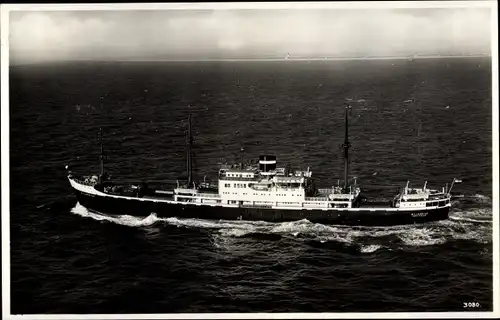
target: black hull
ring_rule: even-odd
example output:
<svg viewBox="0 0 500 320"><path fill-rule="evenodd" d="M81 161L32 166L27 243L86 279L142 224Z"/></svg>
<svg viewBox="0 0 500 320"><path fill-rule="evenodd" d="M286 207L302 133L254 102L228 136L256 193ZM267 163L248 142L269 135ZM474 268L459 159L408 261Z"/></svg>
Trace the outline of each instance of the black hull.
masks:
<svg viewBox="0 0 500 320"><path fill-rule="evenodd" d="M245 220L279 222L294 221L306 219L312 222L325 224L348 225L381 226L421 223L448 219L449 207L428 210L410 211L412 212L383 210L372 211L368 210L346 211L302 210L289 210L254 208L240 208L201 206L190 204L175 204L162 202L144 201L137 199L123 199L91 195L74 190L79 203L88 209L107 214L120 215L147 216L154 212L159 217L193 218L222 220Z"/></svg>

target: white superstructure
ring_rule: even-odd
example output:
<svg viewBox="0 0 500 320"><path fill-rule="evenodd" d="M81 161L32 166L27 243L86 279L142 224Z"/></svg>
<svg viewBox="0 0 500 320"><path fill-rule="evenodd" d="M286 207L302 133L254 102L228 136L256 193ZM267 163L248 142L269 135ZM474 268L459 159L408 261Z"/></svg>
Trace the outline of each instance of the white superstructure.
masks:
<svg viewBox="0 0 500 320"><path fill-rule="evenodd" d="M258 207L292 209L354 210L359 210L360 196L361 189L355 185L344 187L338 186L327 189L315 189L312 180L312 172L308 169L304 171L292 171L286 168L276 168L276 161L274 156L261 156L261 158L272 157L273 160L259 160L259 166L223 165L219 171L217 192L207 193L194 188L178 188L174 190L174 200L181 202L193 202L201 204L213 204L228 205L240 207ZM383 208L374 207L373 210L406 210L429 209L446 206L450 206L450 195L447 190L439 191L426 188L409 188L408 183L401 193L395 196L391 204Z"/></svg>

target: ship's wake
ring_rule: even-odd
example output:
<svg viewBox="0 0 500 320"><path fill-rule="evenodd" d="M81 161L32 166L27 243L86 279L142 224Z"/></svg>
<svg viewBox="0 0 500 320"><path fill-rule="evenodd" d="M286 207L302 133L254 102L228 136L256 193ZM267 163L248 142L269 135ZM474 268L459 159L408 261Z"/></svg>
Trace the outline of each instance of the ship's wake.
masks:
<svg viewBox="0 0 500 320"><path fill-rule="evenodd" d="M70 211L81 216L131 227L147 227L160 223L178 227L204 229L208 231L213 235L214 245L218 247L223 246L232 240L239 240L256 239L262 241L275 241L284 238L321 245L327 243L334 243L347 246L357 246L360 253L372 253L381 249L391 250L396 247L440 245L453 240L466 240L486 244L492 242L492 211L490 206L478 205L488 200L483 196L478 196L479 202L474 206L470 207L457 205L451 212L448 220L412 225L381 227L375 227L328 225L313 223L305 219L300 221L276 223L259 221L216 220L168 218L159 218L153 213L144 218L127 215L111 216L89 210L78 204Z"/></svg>
<svg viewBox="0 0 500 320"><path fill-rule="evenodd" d="M113 216L89 210L80 204L78 202L71 210L72 213L82 216L82 217L91 218L98 221L105 221L121 225L132 227L138 227L151 226L159 221L166 220L157 217L154 213L150 214L148 217L142 218L129 215L121 215Z"/></svg>

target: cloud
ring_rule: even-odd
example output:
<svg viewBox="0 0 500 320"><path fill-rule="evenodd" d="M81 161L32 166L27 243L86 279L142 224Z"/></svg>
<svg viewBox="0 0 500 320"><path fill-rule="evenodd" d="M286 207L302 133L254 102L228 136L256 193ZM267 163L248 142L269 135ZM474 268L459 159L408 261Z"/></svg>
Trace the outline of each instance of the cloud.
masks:
<svg viewBox="0 0 500 320"><path fill-rule="evenodd" d="M490 11L486 9L359 9L355 10L339 9L311 10L182 10L144 11L98 11L12 12L10 18L10 48L13 61L35 61L93 59L173 59L183 57L193 58L220 57L257 57L293 55L324 56L408 55L413 54L488 54L490 50Z"/></svg>

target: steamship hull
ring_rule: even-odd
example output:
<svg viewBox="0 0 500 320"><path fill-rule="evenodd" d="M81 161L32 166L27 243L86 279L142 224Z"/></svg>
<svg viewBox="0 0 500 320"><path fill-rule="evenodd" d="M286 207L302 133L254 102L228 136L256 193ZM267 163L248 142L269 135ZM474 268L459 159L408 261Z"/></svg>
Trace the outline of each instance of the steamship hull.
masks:
<svg viewBox="0 0 500 320"><path fill-rule="evenodd" d="M85 192L72 187L79 203L88 209L109 215L129 215L141 217L145 217L153 213L160 217L192 218L218 220L238 220L280 222L295 221L305 219L311 222L326 224L369 226L383 226L422 223L447 219L450 207L449 206L427 209L407 209L366 207L343 209L330 208L326 209L309 209L291 208L287 209L221 205L217 204L181 203L173 201L161 201L145 198L136 198L114 197L106 195L99 195Z"/></svg>
<svg viewBox="0 0 500 320"><path fill-rule="evenodd" d="M80 204L89 209L107 214L120 215L148 216L153 213L160 217L192 218L218 220L241 220L279 222L294 221L306 219L311 222L327 224L376 226L413 224L447 219L451 204L450 190L458 180L454 178L452 185L449 189L443 187L442 191L427 188L427 181L422 188L409 188L409 181L401 192L395 195L392 201L379 203L367 203L367 199L363 197L355 179L354 184L350 183L348 172L348 150L350 146L348 138L348 114L351 106L347 106L345 116L344 163L344 187L339 185L330 189L316 189L310 169L292 171L289 165L277 169L276 155L259 155L259 167L251 164L223 165L219 169L217 186L213 186L208 182L198 183L193 177L191 148L193 143L191 132L191 116L188 117L188 128L186 135L187 165L186 163L187 182L181 185L177 180L177 187L171 190L160 190L149 188L146 182L129 185L109 180L109 176L104 171L104 156L103 147L101 142L101 172L99 176L75 176L68 169L68 178Z"/></svg>

